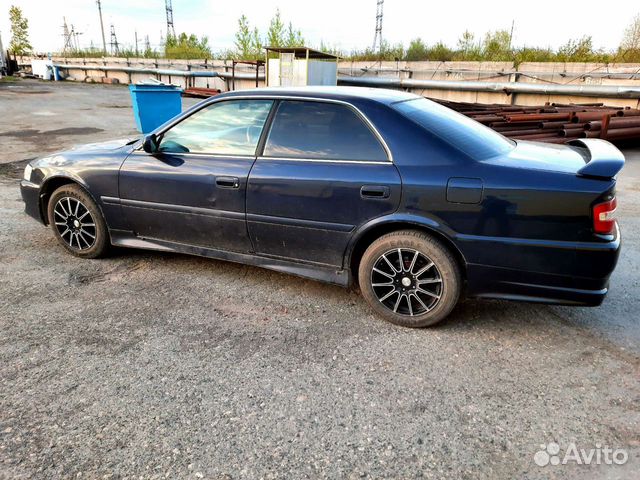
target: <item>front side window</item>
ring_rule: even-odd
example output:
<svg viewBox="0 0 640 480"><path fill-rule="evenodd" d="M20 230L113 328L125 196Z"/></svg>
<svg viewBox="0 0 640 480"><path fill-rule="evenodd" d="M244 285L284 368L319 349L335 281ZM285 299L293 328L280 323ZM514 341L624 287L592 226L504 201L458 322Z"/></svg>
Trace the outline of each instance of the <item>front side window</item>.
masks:
<svg viewBox="0 0 640 480"><path fill-rule="evenodd" d="M344 105L324 102L300 101L283 101L279 106L265 145L264 156L271 157L348 160L357 161L387 161L387 155L380 142L356 112Z"/></svg>
<svg viewBox="0 0 640 480"><path fill-rule="evenodd" d="M210 105L188 117L164 133L160 141L159 151L169 153L198 153L240 155L254 155L260 136L273 101L269 100L239 100L235 101L224 101Z"/></svg>

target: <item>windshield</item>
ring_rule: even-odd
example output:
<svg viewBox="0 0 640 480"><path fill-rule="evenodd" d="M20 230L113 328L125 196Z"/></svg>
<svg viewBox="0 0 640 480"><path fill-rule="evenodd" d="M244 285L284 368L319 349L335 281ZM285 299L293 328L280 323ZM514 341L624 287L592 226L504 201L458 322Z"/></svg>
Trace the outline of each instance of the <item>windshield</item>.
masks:
<svg viewBox="0 0 640 480"><path fill-rule="evenodd" d="M425 98L418 98L393 104L393 107L404 115L473 159L482 160L502 154L514 148L514 142L485 126L457 112Z"/></svg>

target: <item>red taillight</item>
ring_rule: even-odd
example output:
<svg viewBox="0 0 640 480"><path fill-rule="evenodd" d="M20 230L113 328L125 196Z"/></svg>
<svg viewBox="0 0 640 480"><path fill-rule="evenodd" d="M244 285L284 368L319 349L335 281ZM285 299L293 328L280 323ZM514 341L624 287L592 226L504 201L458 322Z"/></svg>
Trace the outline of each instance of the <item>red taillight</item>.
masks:
<svg viewBox="0 0 640 480"><path fill-rule="evenodd" d="M614 232L616 223L615 214L617 203L615 196L612 200L594 205L593 208L593 224L595 232L601 234L610 234Z"/></svg>

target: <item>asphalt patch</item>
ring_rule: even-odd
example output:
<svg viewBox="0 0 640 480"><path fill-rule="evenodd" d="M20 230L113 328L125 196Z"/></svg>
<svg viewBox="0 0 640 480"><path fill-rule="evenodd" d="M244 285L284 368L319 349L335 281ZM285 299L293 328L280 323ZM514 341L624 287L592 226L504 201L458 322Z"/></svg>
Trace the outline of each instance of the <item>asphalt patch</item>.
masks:
<svg viewBox="0 0 640 480"><path fill-rule="evenodd" d="M30 138L37 137L41 135L53 136L70 135L89 135L105 131L103 129L92 127L66 127L68 128L63 128L45 131L42 131L34 129L27 129L4 132L0 133L0 136L19 138Z"/></svg>

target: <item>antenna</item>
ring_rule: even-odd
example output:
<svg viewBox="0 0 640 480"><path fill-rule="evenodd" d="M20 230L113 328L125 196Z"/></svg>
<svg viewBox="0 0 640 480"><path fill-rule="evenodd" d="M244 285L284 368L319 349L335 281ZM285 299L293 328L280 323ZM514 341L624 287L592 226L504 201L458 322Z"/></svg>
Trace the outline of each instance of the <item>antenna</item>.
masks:
<svg viewBox="0 0 640 480"><path fill-rule="evenodd" d="M103 21L101 6L101 2L100 0L96 0L97 5L98 7L100 22L103 46L103 53L106 57L107 52L105 34L104 28Z"/></svg>
<svg viewBox="0 0 640 480"><path fill-rule="evenodd" d="M114 55L118 56L119 54L119 46L116 35L115 31L115 27L112 23L110 26L110 37L111 53Z"/></svg>
<svg viewBox="0 0 640 480"><path fill-rule="evenodd" d="M172 4L171 0L165 0L166 13L167 29L167 37L171 36L175 38L176 37L173 20L173 13Z"/></svg>
<svg viewBox="0 0 640 480"><path fill-rule="evenodd" d="M375 32L372 50L374 51L380 51L382 47L382 30L383 10L383 6L384 0L377 0L376 23Z"/></svg>

